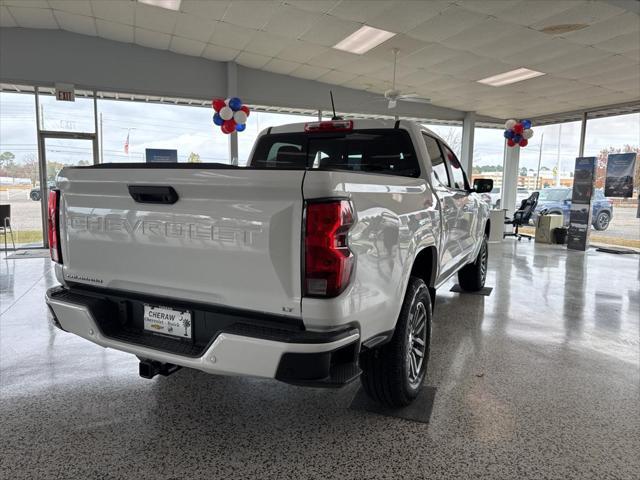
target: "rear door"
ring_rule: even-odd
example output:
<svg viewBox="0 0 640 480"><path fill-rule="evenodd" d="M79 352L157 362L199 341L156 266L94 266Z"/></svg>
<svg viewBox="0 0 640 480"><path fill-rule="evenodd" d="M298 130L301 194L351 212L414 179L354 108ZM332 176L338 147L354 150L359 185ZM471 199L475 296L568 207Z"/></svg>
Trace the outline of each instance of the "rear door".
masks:
<svg viewBox="0 0 640 480"><path fill-rule="evenodd" d="M442 224L440 244L440 271L445 274L454 267L455 260L461 253L460 245L457 238L456 225L458 213L455 198L455 194L450 185L449 172L445 162L443 153L437 140L429 135L423 133L423 138L425 142L430 159L432 168L431 182L435 193L440 201L440 209L442 216Z"/></svg>
<svg viewBox="0 0 640 480"><path fill-rule="evenodd" d="M457 214L454 228L460 254L457 263L466 263L469 254L474 251L478 228L478 203L471 195L469 191L469 185L464 171L456 155L444 143L440 143L450 175L453 200Z"/></svg>
<svg viewBox="0 0 640 480"><path fill-rule="evenodd" d="M120 290L150 294L278 314L300 315L300 256L303 170L285 170L219 169L202 166L187 169L180 164L175 168L119 168L66 168L60 173L62 251L64 276L67 281ZM176 203L155 203L153 191L134 200L129 187L157 187L174 189L178 197Z"/></svg>

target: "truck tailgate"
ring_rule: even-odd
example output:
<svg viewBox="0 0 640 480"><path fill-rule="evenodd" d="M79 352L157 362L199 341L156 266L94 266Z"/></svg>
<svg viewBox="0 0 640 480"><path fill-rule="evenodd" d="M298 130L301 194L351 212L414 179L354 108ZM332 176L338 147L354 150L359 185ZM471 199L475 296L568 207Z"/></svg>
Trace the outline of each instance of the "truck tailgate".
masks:
<svg viewBox="0 0 640 480"><path fill-rule="evenodd" d="M158 295L232 307L293 316L300 316L300 249L303 202L301 188L305 171L278 171L239 169L191 168L65 168L58 177L61 193L60 218L64 280L106 288ZM138 203L130 194L129 186L152 186L173 187L179 199L173 204Z"/></svg>

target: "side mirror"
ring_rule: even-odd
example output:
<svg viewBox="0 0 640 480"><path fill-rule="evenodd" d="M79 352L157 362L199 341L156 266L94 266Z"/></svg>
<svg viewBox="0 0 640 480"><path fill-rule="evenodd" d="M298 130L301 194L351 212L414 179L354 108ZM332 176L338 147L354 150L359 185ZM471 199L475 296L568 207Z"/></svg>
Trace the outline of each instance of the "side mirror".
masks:
<svg viewBox="0 0 640 480"><path fill-rule="evenodd" d="M492 191L493 187L493 179L474 179L473 184L473 191L477 193L488 193Z"/></svg>

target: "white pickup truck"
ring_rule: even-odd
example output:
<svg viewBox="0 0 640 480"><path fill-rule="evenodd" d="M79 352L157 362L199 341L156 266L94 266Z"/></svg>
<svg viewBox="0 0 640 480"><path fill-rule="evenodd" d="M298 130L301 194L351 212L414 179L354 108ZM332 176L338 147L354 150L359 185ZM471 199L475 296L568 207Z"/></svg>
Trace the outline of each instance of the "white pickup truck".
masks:
<svg viewBox="0 0 640 480"><path fill-rule="evenodd" d="M108 164L64 168L48 198L50 251L60 286L48 290L46 298L55 326L102 346L134 354L140 358L140 375L147 378L188 367L214 374L267 377L298 385L339 387L360 377L365 390L373 399L390 406L405 406L416 397L426 374L429 353L432 310L436 289L456 273L463 290L478 290L484 286L487 269L488 206L476 194L491 191L491 180L479 180L472 189L456 157L441 139L418 124L404 121L335 120L269 128L260 134L246 168L221 164Z"/></svg>

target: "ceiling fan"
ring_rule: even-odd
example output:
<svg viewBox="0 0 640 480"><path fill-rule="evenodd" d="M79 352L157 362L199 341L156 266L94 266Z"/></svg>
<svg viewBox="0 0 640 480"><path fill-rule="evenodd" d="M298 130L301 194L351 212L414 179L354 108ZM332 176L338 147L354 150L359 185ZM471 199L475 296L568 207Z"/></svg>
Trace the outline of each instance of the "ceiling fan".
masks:
<svg viewBox="0 0 640 480"><path fill-rule="evenodd" d="M388 101L388 108L392 109L396 107L398 101L403 101L410 102L427 104L431 103L430 99L422 97L414 93L408 94L403 94L400 90L396 89L396 80L397 58L399 51L397 48L393 48L394 58L393 73L392 88L384 92L384 96Z"/></svg>

